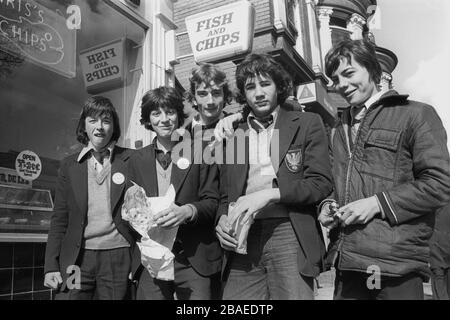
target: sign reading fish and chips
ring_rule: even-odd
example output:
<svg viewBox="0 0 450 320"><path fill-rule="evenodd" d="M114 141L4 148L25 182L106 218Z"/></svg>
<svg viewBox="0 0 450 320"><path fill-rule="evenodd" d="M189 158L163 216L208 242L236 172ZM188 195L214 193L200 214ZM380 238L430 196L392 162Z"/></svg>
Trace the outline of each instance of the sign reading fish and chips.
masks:
<svg viewBox="0 0 450 320"><path fill-rule="evenodd" d="M70 78L75 77L76 73L76 31L67 29L66 18L32 0L0 0L0 50L7 52L13 55L23 57L36 64L50 70Z"/></svg>
<svg viewBox="0 0 450 320"><path fill-rule="evenodd" d="M126 39L119 39L106 43L81 51L79 56L86 88L88 92L92 94L107 91L121 86L124 81L124 73L126 59L125 54L125 46L127 43Z"/></svg>
<svg viewBox="0 0 450 320"><path fill-rule="evenodd" d="M196 62L212 62L248 53L252 48L254 30L255 10L249 1L240 1L234 3L209 10L201 13L186 17L185 21L190 41L194 56Z"/></svg>

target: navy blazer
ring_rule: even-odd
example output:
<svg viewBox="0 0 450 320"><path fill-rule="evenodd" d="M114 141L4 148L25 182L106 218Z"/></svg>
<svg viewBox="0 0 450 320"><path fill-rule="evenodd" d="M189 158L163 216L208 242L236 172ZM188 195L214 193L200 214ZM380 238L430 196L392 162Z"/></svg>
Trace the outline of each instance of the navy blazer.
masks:
<svg viewBox="0 0 450 320"><path fill-rule="evenodd" d="M325 251L321 229L316 217L316 206L331 193L333 187L328 145L328 140L322 120L317 114L299 112L284 105L280 108L274 129L278 130L279 138L278 159L271 158L276 174L281 197L279 204L285 206L300 244L305 263L301 267L300 274L311 277L317 276L323 268L323 259ZM226 164L221 167L222 180L226 187L221 188L221 192L226 189L226 197L221 193L221 202L216 220L227 214L228 203L236 202L239 197L245 195L249 169L249 160L248 135L246 135L245 156L245 162L240 164ZM246 131L249 129L246 122L239 125L239 129ZM239 163L237 158L241 155L235 149L234 163ZM271 143L275 143L275 133ZM232 257L227 253L226 260ZM224 271L226 268L226 261L224 261ZM239 144L235 142L235 148Z"/></svg>
<svg viewBox="0 0 450 320"><path fill-rule="evenodd" d="M67 276L67 267L75 264L80 252L82 244L85 227L87 223L88 197L88 189L87 156L79 163L77 160L79 154L74 154L61 161L56 191L54 212L51 219L51 223L46 248L44 273L60 271L63 278L63 284ZM117 145L114 149L111 160L111 185L110 194L111 208L113 220L118 230L133 247L135 244L133 233L135 232L121 217L121 206L125 192L126 181L124 180L121 184L113 183L112 178L117 172L127 178L128 172L127 163L133 150L122 148Z"/></svg>
<svg viewBox="0 0 450 320"><path fill-rule="evenodd" d="M192 222L179 226L177 237L181 242L186 256L193 268L201 275L208 276L220 272L222 262L221 258L222 254L221 248L214 232L215 220L219 199L219 193L218 170L217 165L207 165L203 163L193 163L194 154L188 157L190 165L185 169L178 168L175 160L172 165L171 182L176 192L175 204L179 205L192 204L197 208L197 218ZM144 188L148 197L154 197L159 196L157 178L155 144L150 145L137 151L129 161L129 181L127 185L131 186L132 181ZM137 277L141 265L139 248L136 246L134 250L132 267L133 277Z"/></svg>

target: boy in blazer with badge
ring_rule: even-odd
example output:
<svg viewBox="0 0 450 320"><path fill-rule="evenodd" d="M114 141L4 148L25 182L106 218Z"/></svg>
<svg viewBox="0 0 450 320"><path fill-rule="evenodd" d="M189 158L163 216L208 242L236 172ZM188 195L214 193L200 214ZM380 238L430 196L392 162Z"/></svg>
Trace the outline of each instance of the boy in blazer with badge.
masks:
<svg viewBox="0 0 450 320"><path fill-rule="evenodd" d="M174 263L174 281L169 281L153 278L141 263L141 255L138 247L134 249L132 272L137 285L136 299L141 300L173 300L176 295L177 300L211 299L211 284L213 276L219 272L222 264L222 251L214 233L214 223L218 205L219 193L218 170L217 165L208 165L195 155L191 142L179 141L179 135L175 132L183 123L185 119L183 99L174 87L160 87L146 93L142 99L141 112L141 122L146 128L155 132L156 136L150 145L136 152L129 164L129 179L144 189L148 198L165 195L171 183L175 189L176 195L175 202L170 208L158 213L155 218L158 228L178 228L172 252L175 256ZM175 147L182 142L188 150L182 150L181 155L176 154Z"/></svg>
<svg viewBox="0 0 450 320"><path fill-rule="evenodd" d="M45 274L44 285L57 291L56 299L83 300L97 299L106 300L121 300L127 297L129 286L129 275L131 268L131 250L134 245L133 231L121 217L120 210L125 190L125 178L127 174L127 164L132 151L115 145L120 136L120 129L118 116L110 100L100 96L93 96L86 101L81 114L76 132L78 141L85 146L80 153L69 156L61 161L56 191L55 206L47 241L45 259Z"/></svg>
<svg viewBox="0 0 450 320"><path fill-rule="evenodd" d="M322 269L323 255L325 251L321 232L317 222L316 207L332 190L332 179L326 132L319 115L294 111L285 104L289 89L289 77L280 64L268 55L250 54L236 69L236 81L242 100L250 110L248 117L238 126L232 139L238 139L238 131L245 132L245 149L226 148L226 164L222 166L227 185L227 196L222 198L218 213L217 236L223 248L227 250L223 273L225 283L223 296L224 300L235 299L314 299L314 279ZM230 203L233 207L233 213L254 219L249 231L247 241L247 255L235 253L237 242L227 216ZM222 120L216 128L216 139L223 139L227 130L232 131L231 120ZM239 161L244 151L245 162ZM227 142L227 146L240 144Z"/></svg>

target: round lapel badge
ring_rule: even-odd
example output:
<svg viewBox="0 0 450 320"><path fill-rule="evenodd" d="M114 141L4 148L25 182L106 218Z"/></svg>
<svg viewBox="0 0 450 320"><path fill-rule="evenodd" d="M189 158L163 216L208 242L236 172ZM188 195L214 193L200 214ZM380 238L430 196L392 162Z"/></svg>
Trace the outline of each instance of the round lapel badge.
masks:
<svg viewBox="0 0 450 320"><path fill-rule="evenodd" d="M119 185L123 183L124 183L125 179L124 175L122 173L118 172L113 175L112 179L115 184Z"/></svg>
<svg viewBox="0 0 450 320"><path fill-rule="evenodd" d="M190 164L189 160L183 157L179 158L177 162L177 165L180 169L184 170L188 168Z"/></svg>

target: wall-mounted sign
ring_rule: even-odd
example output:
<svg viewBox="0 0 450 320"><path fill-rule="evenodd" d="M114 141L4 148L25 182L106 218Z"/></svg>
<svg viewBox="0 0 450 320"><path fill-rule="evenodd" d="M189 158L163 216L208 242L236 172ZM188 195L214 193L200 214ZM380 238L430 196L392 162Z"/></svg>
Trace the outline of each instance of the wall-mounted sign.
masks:
<svg viewBox="0 0 450 320"><path fill-rule="evenodd" d="M321 115L323 119L328 119L331 121L337 117L337 109L329 100L329 96L326 88L322 85L320 81L316 80L315 82L306 83L301 85L297 87L297 94L298 102L306 106L305 111L312 111L313 109Z"/></svg>
<svg viewBox="0 0 450 320"><path fill-rule="evenodd" d="M67 29L66 18L52 11L32 0L25 0L13 1L9 0L7 1L0 1L0 50L5 51L11 54L22 56L30 61L67 77L75 77L76 73L76 31Z"/></svg>
<svg viewBox="0 0 450 320"><path fill-rule="evenodd" d="M37 179L40 175L42 171L42 164L40 159L38 155L31 151L25 150L27 151L23 151L17 156L15 164L17 173L19 174L19 176L26 180L32 181Z"/></svg>
<svg viewBox="0 0 450 320"><path fill-rule="evenodd" d="M25 188L31 188L32 186L32 182L28 180L23 179L15 170L8 168L0 167L0 184L10 185L15 186L19 186Z"/></svg>
<svg viewBox="0 0 450 320"><path fill-rule="evenodd" d="M297 94L297 98L299 102L299 103L304 104L316 101L317 96L316 91L316 82L313 82L309 83L303 84L298 87Z"/></svg>
<svg viewBox="0 0 450 320"><path fill-rule="evenodd" d="M119 39L114 41L106 43L80 51L80 61L83 73L84 80L87 91L92 94L110 90L121 86L124 82L125 64L126 59L125 54L125 49L126 39Z"/></svg>
<svg viewBox="0 0 450 320"><path fill-rule="evenodd" d="M190 41L194 56L196 62L211 62L232 57L250 52L252 48L254 31L255 10L249 1L240 1L234 3L209 10L201 13L186 17L185 20Z"/></svg>

